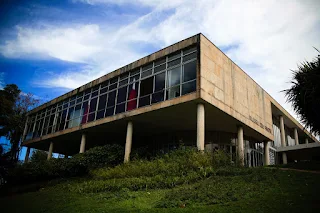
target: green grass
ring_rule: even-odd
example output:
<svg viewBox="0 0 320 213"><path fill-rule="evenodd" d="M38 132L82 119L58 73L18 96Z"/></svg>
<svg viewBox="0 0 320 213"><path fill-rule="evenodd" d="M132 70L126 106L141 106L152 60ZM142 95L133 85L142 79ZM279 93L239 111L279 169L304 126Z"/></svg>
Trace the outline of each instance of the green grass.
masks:
<svg viewBox="0 0 320 213"><path fill-rule="evenodd" d="M31 181L27 184L18 184L1 193L7 195L0 197L1 212L53 212L143 212L284 212L320 212L320 199L318 195L320 188L320 174L283 170L276 167L256 168L241 168L231 165L229 156L220 151L214 153L200 152L190 149L180 149L171 153L160 156L150 161L144 160L137 160L114 167L91 169L88 175L83 177L78 177L59 179L54 179L50 181L35 182ZM23 166L20 174L34 174L29 168L33 166L29 165L26 173ZM54 164L56 171L61 171L60 164ZM46 163L51 166L55 161ZM20 179L27 178L21 175Z"/></svg>
<svg viewBox="0 0 320 213"><path fill-rule="evenodd" d="M282 171L278 169L270 168L259 168L257 169L244 169L235 173L231 172L234 169L227 169L209 177L188 184L184 184L168 189L154 189L142 188L134 190L127 188L123 188L119 190L92 193L78 192L70 190L74 185L78 185L90 180L85 178L71 180L62 182L56 185L52 185L38 191L8 196L0 198L0 203L2 212L109 212L320 212L320 200L318 195L320 188L319 178L318 174L301 173L293 171ZM114 181L111 179L103 180L106 182ZM91 181L95 181L91 177Z"/></svg>

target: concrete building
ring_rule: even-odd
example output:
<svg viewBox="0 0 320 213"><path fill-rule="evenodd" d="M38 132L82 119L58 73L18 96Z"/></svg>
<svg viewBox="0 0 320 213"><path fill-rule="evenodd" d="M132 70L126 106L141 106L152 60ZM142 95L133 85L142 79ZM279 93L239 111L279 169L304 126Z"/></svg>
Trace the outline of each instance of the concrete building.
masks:
<svg viewBox="0 0 320 213"><path fill-rule="evenodd" d="M165 151L176 148L180 142L188 146L195 146L200 150L223 149L232 155L233 160L238 159L242 165L257 166L291 161L299 158L297 154L291 155L291 151L309 148L305 143L312 144L312 149L317 148L320 143L308 132L282 107L248 75L203 35L198 34L154 53L112 72L38 107L29 112L24 134L23 146L49 151L49 159L52 152L67 155L73 155L95 146L110 143L118 143L125 147L124 162L130 161L130 150L143 146L155 151Z"/></svg>

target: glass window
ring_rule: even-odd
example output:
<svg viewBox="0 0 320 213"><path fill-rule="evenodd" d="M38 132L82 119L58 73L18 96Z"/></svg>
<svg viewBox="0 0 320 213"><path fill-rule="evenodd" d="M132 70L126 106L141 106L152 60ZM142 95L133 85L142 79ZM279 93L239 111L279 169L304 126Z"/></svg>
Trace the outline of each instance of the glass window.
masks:
<svg viewBox="0 0 320 213"><path fill-rule="evenodd" d="M98 97L94 98L90 101L89 112L94 112L96 110L97 102L97 98Z"/></svg>
<svg viewBox="0 0 320 213"><path fill-rule="evenodd" d="M183 62L188 61L192 59L195 59L197 57L197 53L195 52L193 53L192 53L183 57Z"/></svg>
<svg viewBox="0 0 320 213"><path fill-rule="evenodd" d="M179 52L174 54L173 54L168 57L168 61L171 61L175 59L180 58L181 54L181 52Z"/></svg>
<svg viewBox="0 0 320 213"><path fill-rule="evenodd" d="M189 82L182 85L182 95L196 91L196 80Z"/></svg>
<svg viewBox="0 0 320 213"><path fill-rule="evenodd" d="M159 91L164 89L165 87L165 72L162 73L155 76L155 91Z"/></svg>
<svg viewBox="0 0 320 213"><path fill-rule="evenodd" d="M180 85L174 87L172 87L168 89L167 90L167 99L171 99L177 97L181 96L180 95Z"/></svg>
<svg viewBox="0 0 320 213"><path fill-rule="evenodd" d="M196 45L195 47L192 47L185 50L183 50L183 53L184 55L197 50L197 49Z"/></svg>
<svg viewBox="0 0 320 213"><path fill-rule="evenodd" d="M166 62L166 58L162 58L164 59L159 59L156 61L154 63L155 66L162 64Z"/></svg>
<svg viewBox="0 0 320 213"><path fill-rule="evenodd" d="M108 100L107 105L107 107L110 107L115 105L116 91L111 91L113 92L109 92Z"/></svg>
<svg viewBox="0 0 320 213"><path fill-rule="evenodd" d="M89 109L88 101L87 101L83 103L82 108L82 117L81 124L83 124L87 123L88 119L88 115Z"/></svg>
<svg viewBox="0 0 320 213"><path fill-rule="evenodd" d="M151 63L147 65L142 67L142 71L144 71L152 68L153 67L153 63Z"/></svg>
<svg viewBox="0 0 320 213"><path fill-rule="evenodd" d="M183 73L183 82L184 82L196 79L196 61L192 61L192 62L185 64L184 63L183 70L184 70Z"/></svg>
<svg viewBox="0 0 320 213"><path fill-rule="evenodd" d="M166 66L166 64L164 64L159 66L158 66L154 68L154 72L157 73L162 71L165 70Z"/></svg>
<svg viewBox="0 0 320 213"><path fill-rule="evenodd" d="M152 70L147 70L149 71L145 71L141 73L141 78L142 78L152 75Z"/></svg>
<svg viewBox="0 0 320 213"><path fill-rule="evenodd" d="M180 64L181 60L180 58L178 59L177 59L168 63L168 68L171 67L175 66L179 64Z"/></svg>
<svg viewBox="0 0 320 213"><path fill-rule="evenodd" d="M151 104L150 103L150 98L149 93L150 95L153 91L153 77L151 77L141 81L140 88L140 92L139 107L147 105ZM147 95L149 96L146 96ZM144 97L145 96L147 97Z"/></svg>
<svg viewBox="0 0 320 213"><path fill-rule="evenodd" d="M107 95L108 94L105 94L99 97L98 111L99 110L104 109L106 107Z"/></svg>
<svg viewBox="0 0 320 213"><path fill-rule="evenodd" d="M177 67L177 68L172 69L168 71L167 86L168 87L174 86L175 85L180 84L180 77L181 71L181 67Z"/></svg>
<svg viewBox="0 0 320 213"><path fill-rule="evenodd" d="M100 85L96 86L92 89L92 96L90 97L94 97L98 95L99 90L99 86Z"/></svg>

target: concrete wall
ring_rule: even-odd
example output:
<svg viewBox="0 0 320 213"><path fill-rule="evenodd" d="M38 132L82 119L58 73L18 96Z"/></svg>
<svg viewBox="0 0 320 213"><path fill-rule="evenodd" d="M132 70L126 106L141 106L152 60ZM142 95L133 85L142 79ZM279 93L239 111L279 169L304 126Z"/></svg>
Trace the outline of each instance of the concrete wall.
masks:
<svg viewBox="0 0 320 213"><path fill-rule="evenodd" d="M200 34L200 97L206 101L214 105L223 111L237 119L248 126L254 129L271 140L273 140L272 127L272 116L270 96L230 59L206 38Z"/></svg>

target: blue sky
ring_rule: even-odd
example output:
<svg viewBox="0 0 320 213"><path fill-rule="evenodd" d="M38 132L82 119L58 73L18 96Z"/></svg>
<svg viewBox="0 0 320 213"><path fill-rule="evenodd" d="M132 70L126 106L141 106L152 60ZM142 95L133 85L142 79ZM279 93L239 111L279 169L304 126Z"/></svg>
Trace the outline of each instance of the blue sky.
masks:
<svg viewBox="0 0 320 213"><path fill-rule="evenodd" d="M244 1L230 0L221 1L215 0L116 0L68 0L64 1L6 0L0 2L0 89L10 83L16 83L25 93L30 92L45 102L69 91L105 74L164 47L195 34L201 32L222 50L291 113L295 116L290 105L285 100L282 90L288 88L292 69L296 68L298 63L306 59L310 60L318 54L312 47L320 48L320 2L316 0L267 0Z"/></svg>

